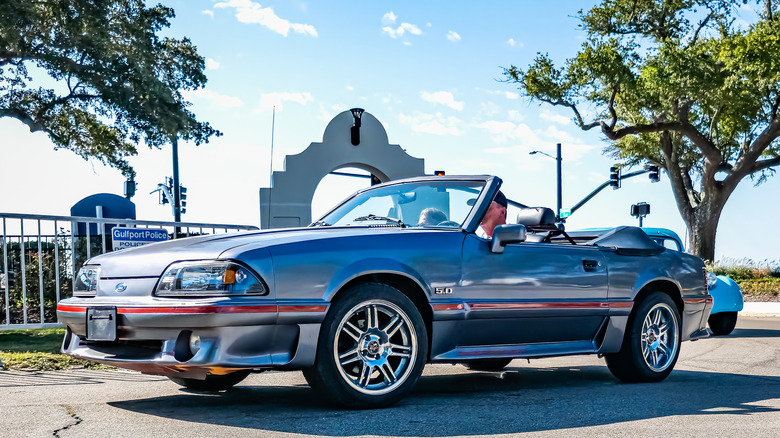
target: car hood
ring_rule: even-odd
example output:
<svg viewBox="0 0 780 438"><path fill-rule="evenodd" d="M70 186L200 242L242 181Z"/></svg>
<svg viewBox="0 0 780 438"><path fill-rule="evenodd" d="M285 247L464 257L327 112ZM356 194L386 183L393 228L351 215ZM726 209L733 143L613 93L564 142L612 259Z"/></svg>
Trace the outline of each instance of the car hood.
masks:
<svg viewBox="0 0 780 438"><path fill-rule="evenodd" d="M243 232L193 237L173 240L108 253L91 258L86 264L100 265L101 269L100 278L159 277L168 265L177 261L231 258L243 252L261 248L297 242L363 235L374 235L404 232L418 232L423 231L397 228L342 227L336 228L317 227Z"/></svg>

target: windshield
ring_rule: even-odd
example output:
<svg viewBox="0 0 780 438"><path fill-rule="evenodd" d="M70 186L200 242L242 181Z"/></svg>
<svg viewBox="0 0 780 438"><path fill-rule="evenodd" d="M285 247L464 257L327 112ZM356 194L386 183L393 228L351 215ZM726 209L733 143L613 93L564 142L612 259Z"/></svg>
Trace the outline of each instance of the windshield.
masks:
<svg viewBox="0 0 780 438"><path fill-rule="evenodd" d="M440 181L426 181L393 185L366 191L355 196L332 212L313 224L323 226L372 226L427 227L425 228L442 227L459 228L468 216L484 186L484 181L464 181L442 180Z"/></svg>

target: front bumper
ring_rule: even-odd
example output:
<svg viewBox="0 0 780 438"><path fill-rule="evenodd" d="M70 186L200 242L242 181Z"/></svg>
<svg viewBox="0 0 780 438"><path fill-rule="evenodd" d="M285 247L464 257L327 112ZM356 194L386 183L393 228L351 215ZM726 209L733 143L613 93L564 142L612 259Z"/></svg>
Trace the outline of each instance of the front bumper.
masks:
<svg viewBox="0 0 780 438"><path fill-rule="evenodd" d="M280 302L268 300L238 300L234 298L222 298L203 300L160 299L151 298L119 302L112 299L72 298L58 304L58 320L68 328L62 347L63 354L151 374L204 379L207 374L224 374L238 369L301 368L313 364L320 324L328 310L328 302ZM91 307L116 307L116 341L96 341L87 339L87 310ZM200 347L194 351L189 347L192 336L199 339Z"/></svg>

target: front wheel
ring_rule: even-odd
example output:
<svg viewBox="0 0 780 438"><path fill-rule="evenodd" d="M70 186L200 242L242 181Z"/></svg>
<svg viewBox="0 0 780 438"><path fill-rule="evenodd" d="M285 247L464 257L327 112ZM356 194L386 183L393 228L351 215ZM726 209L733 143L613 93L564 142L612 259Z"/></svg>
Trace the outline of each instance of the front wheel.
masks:
<svg viewBox="0 0 780 438"><path fill-rule="evenodd" d="M312 388L334 403L354 409L368 409L384 407L394 404L410 391L421 374L427 355L427 334L423 320L413 302L396 288L382 284L370 283L355 287L334 303L322 325L317 348L315 365L303 371L305 378Z"/></svg>
<svg viewBox="0 0 780 438"><path fill-rule="evenodd" d="M244 371L239 371L224 375L209 375L203 380L189 378L173 377L169 376L168 378L172 381L191 390L200 391L219 391L229 389L245 379L250 374L250 370L246 370Z"/></svg>
<svg viewBox="0 0 780 438"><path fill-rule="evenodd" d="M629 320L621 349L618 353L609 354L605 355L607 365L614 376L625 382L655 382L660 381L667 377L672 370L679 356L680 338L680 317L675 304L669 296L661 292L655 292L644 299L639 305L636 312Z"/></svg>
<svg viewBox="0 0 780 438"><path fill-rule="evenodd" d="M723 312L710 315L708 322L710 329L715 336L722 336L729 335L734 329L736 325L738 314L738 312Z"/></svg>

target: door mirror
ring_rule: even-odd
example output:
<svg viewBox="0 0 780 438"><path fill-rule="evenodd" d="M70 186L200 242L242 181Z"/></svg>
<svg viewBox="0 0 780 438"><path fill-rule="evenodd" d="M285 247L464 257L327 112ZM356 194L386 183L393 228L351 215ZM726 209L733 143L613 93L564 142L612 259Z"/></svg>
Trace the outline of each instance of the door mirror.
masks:
<svg viewBox="0 0 780 438"><path fill-rule="evenodd" d="M491 252L496 253L503 253L504 247L509 244L524 242L527 237L527 231L525 226L520 224L507 224L498 226L493 230Z"/></svg>

